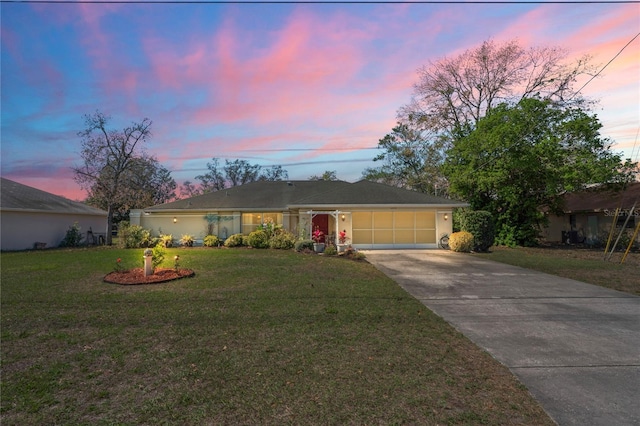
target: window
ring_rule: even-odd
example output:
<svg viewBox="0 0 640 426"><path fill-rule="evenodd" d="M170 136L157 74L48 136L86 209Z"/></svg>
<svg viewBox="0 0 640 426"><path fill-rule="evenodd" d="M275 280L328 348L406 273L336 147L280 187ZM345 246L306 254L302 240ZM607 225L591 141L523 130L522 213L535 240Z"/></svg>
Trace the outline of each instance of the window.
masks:
<svg viewBox="0 0 640 426"><path fill-rule="evenodd" d="M258 213L242 213L242 233L246 235L256 230L261 224L268 223L272 223L275 225L282 225L283 221L283 213L277 213L269 212L265 213L262 212Z"/></svg>

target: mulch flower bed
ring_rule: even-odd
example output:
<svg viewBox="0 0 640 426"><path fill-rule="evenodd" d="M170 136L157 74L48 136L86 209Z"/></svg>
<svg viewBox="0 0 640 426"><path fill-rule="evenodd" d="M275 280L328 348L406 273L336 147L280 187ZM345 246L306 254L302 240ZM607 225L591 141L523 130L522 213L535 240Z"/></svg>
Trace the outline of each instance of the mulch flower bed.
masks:
<svg viewBox="0 0 640 426"><path fill-rule="evenodd" d="M136 268L129 270L109 273L104 278L104 282L125 285L156 284L194 276L195 272L190 269L156 269L154 274L145 277L143 268Z"/></svg>

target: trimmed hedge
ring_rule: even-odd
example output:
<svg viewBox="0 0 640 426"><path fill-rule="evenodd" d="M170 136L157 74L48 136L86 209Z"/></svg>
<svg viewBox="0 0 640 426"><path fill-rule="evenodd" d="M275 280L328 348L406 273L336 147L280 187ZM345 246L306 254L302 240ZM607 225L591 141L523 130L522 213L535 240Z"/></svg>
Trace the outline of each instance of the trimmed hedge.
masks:
<svg viewBox="0 0 640 426"><path fill-rule="evenodd" d="M226 239L224 243L225 248L226 247L239 247L244 245L243 236L242 234L233 234Z"/></svg>
<svg viewBox="0 0 640 426"><path fill-rule="evenodd" d="M294 248L297 238L294 234L284 230L277 230L271 237L269 240L269 247L272 249L276 249L289 250Z"/></svg>
<svg viewBox="0 0 640 426"><path fill-rule="evenodd" d="M269 237L266 231L261 230L257 230L250 233L247 238L247 242L249 246L254 248L261 249L269 247Z"/></svg>
<svg viewBox="0 0 640 426"><path fill-rule="evenodd" d="M207 247L217 247L220 243L221 241L217 236L213 235L208 235L204 237L203 241L203 245Z"/></svg>

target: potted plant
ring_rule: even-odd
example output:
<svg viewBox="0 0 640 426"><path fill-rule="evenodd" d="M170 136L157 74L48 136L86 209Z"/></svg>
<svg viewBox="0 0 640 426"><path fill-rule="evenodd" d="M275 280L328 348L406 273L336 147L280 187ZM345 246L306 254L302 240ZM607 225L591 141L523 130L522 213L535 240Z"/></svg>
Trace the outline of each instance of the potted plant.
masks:
<svg viewBox="0 0 640 426"><path fill-rule="evenodd" d="M322 253L324 250L325 245L324 242L324 233L318 228L320 227L316 227L312 234L312 239L314 242L314 251L318 253Z"/></svg>
<svg viewBox="0 0 640 426"><path fill-rule="evenodd" d="M337 247L338 253L344 252L347 246L347 235L346 230L342 230L344 231L340 231L338 235L338 239L339 243Z"/></svg>

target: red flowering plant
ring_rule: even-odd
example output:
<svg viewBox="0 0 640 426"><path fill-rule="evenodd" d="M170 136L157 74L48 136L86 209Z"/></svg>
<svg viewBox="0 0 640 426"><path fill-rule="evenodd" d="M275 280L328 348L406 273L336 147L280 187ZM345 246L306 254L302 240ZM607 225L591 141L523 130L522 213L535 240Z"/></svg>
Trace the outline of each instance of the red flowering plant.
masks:
<svg viewBox="0 0 640 426"><path fill-rule="evenodd" d="M315 243L320 243L322 242L324 237L324 234L317 226L312 235L312 238Z"/></svg>
<svg viewBox="0 0 640 426"><path fill-rule="evenodd" d="M114 269L115 272L122 272L124 269L121 262L121 258L117 258L116 263Z"/></svg>
<svg viewBox="0 0 640 426"><path fill-rule="evenodd" d="M339 232L339 242L340 244L344 244L346 243L347 235L346 230L344 230Z"/></svg>

